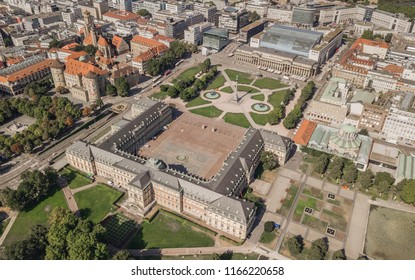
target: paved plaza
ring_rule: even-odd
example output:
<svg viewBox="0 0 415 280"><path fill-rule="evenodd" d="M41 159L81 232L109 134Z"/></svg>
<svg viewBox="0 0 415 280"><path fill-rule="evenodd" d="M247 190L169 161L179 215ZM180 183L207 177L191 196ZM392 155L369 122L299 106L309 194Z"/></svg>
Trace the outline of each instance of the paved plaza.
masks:
<svg viewBox="0 0 415 280"><path fill-rule="evenodd" d="M243 128L216 121L203 117L188 113L184 113L172 123L170 126L157 137L149 142L139 150L139 154L146 157L152 157L161 159L171 167L179 171L197 175L202 177L208 179L217 174L223 163L230 153L236 149L246 130Z"/></svg>

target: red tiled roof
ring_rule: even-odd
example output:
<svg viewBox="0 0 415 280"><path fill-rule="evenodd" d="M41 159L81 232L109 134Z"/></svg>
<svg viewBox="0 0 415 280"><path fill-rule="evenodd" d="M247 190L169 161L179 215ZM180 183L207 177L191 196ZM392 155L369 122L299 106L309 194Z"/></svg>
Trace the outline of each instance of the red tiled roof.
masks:
<svg viewBox="0 0 415 280"><path fill-rule="evenodd" d="M158 34L153 37L153 38L157 40L161 40L165 41L170 42L170 43L174 41L175 40L171 38L163 35Z"/></svg>
<svg viewBox="0 0 415 280"><path fill-rule="evenodd" d="M121 37L114 35L112 41L112 46L113 44L116 48L120 48L119 47L121 44L123 40Z"/></svg>
<svg viewBox="0 0 415 280"><path fill-rule="evenodd" d="M107 71L102 70L99 68L87 62L79 61L74 59L70 59L66 62L66 66L65 73L72 75L80 75L85 76L88 72L92 72L99 75L103 75L107 73Z"/></svg>
<svg viewBox="0 0 415 280"><path fill-rule="evenodd" d="M104 37L100 35L98 39L98 40L97 44L101 46L108 47L109 45L105 38Z"/></svg>
<svg viewBox="0 0 415 280"><path fill-rule="evenodd" d="M0 82L4 82L8 81L11 82L15 82L26 77L50 67L54 61L53 59L47 59L30 66L26 68L15 72L7 76L0 76Z"/></svg>
<svg viewBox="0 0 415 280"><path fill-rule="evenodd" d="M294 135L293 141L297 144L304 146L306 146L308 143L317 125L316 123L308 120L304 119L299 128L295 136Z"/></svg>
<svg viewBox="0 0 415 280"><path fill-rule="evenodd" d="M92 38L92 34L90 34L84 39L83 43L85 46L90 45L94 44L93 43Z"/></svg>
<svg viewBox="0 0 415 280"><path fill-rule="evenodd" d="M75 42L71 43L70 43L62 47L61 49L67 50L71 50L75 49L78 45L79 47L79 44Z"/></svg>
<svg viewBox="0 0 415 280"><path fill-rule="evenodd" d="M144 62L149 60L155 56L153 52L151 50L147 50L149 51L144 52L137 56L132 59L135 62Z"/></svg>

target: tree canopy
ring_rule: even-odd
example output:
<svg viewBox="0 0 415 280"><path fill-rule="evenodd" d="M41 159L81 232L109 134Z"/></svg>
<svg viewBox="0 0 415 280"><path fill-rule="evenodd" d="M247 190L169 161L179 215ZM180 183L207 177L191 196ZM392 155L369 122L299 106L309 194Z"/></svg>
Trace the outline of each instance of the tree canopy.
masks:
<svg viewBox="0 0 415 280"><path fill-rule="evenodd" d="M129 90L130 92L130 87L125 77L121 77L115 80L115 87L118 95L122 97L124 97L128 96Z"/></svg>
<svg viewBox="0 0 415 280"><path fill-rule="evenodd" d="M415 206L415 180L411 179L406 181L404 185L400 194L401 197L404 202L410 204L414 204Z"/></svg>
<svg viewBox="0 0 415 280"><path fill-rule="evenodd" d="M328 251L328 249L329 247L327 238L319 238L321 239L314 240L312 243L312 245L307 255L307 259L312 260L324 260Z"/></svg>
<svg viewBox="0 0 415 280"><path fill-rule="evenodd" d="M106 230L100 225L95 225L90 221L80 219L68 210L57 207L52 210L49 220L50 226L47 239L49 243L46 249L46 259L53 260L104 260L109 258L109 252L107 246L103 241L105 240Z"/></svg>
<svg viewBox="0 0 415 280"><path fill-rule="evenodd" d="M46 196L51 189L57 188L58 180L58 175L57 171L50 167L48 167L43 171L36 170L32 171L24 171L21 175L21 181L18 186L19 187L15 190L7 188L0 191L0 199L3 203L9 207L14 210L21 211L30 208L37 204L40 200Z"/></svg>
<svg viewBox="0 0 415 280"><path fill-rule="evenodd" d="M45 256L45 252L47 244L47 228L40 225L36 225L30 229L30 233L28 237L24 240L13 243L9 246L7 246L5 252L7 259L12 260L42 260Z"/></svg>
<svg viewBox="0 0 415 280"><path fill-rule="evenodd" d="M260 156L260 160L262 163L263 168L266 170L272 170L278 167L278 156L273 153L269 151L263 151Z"/></svg>
<svg viewBox="0 0 415 280"><path fill-rule="evenodd" d="M294 236L288 239L286 244L289 251L292 256L295 256L301 253L303 249L304 245L303 239L302 236L298 235L296 236Z"/></svg>
<svg viewBox="0 0 415 280"><path fill-rule="evenodd" d="M0 124L10 120L20 114L29 116L35 118L36 122L23 131L15 134L11 137L4 134L0 134L0 155L6 158L10 158L14 154L19 154L23 152L30 152L34 148L41 145L44 141L55 138L69 126L68 117L73 121L77 119L81 116L81 110L65 97L36 96L30 99L26 98L14 98L12 99L0 98Z"/></svg>

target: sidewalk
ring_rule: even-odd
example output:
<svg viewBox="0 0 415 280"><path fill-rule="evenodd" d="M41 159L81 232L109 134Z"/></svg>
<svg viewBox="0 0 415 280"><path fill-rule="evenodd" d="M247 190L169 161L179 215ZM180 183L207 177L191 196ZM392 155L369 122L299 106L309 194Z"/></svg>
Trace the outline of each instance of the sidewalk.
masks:
<svg viewBox="0 0 415 280"><path fill-rule="evenodd" d="M19 212L12 211L10 214L10 219L11 219L3 233L0 238L0 247L1 247L5 239L14 223L17 217L18 213Z"/></svg>

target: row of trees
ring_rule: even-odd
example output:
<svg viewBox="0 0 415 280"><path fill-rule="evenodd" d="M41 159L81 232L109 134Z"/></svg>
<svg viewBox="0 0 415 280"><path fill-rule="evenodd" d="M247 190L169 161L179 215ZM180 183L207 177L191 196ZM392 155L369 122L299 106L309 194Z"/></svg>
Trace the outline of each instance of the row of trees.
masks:
<svg viewBox="0 0 415 280"><path fill-rule="evenodd" d="M2 205L5 205L16 211L28 210L35 205L41 200L48 195L49 191L56 189L58 185L58 173L52 167L48 167L43 171L36 170L32 171L24 171L21 175L21 181L16 190L8 188L0 190L0 200Z"/></svg>
<svg viewBox="0 0 415 280"><path fill-rule="evenodd" d="M285 108L292 99L294 98L295 94L296 88L292 88L291 90L287 90L284 94L282 102L282 104L280 104L276 107L270 112L268 113L267 118L267 122L272 125L278 124L280 121L284 116L285 112Z"/></svg>
<svg viewBox="0 0 415 280"><path fill-rule="evenodd" d="M0 155L6 158L10 158L14 154L20 154L23 152L30 152L36 147L42 145L43 141L55 138L67 128L73 126L76 119L81 116L81 109L64 97L35 96L30 99L26 98L0 99L0 124L9 120L19 115L26 115L35 118L36 122L23 131L15 133L12 137L4 134L0 135Z"/></svg>
<svg viewBox="0 0 415 280"><path fill-rule="evenodd" d="M323 152L320 156L316 157L313 165L313 169L315 173L323 175L332 180L338 180L342 179L345 183L352 184L357 184L357 186L364 190L368 190L371 188L375 189L378 193L388 193L393 191L406 203L415 205L415 180L411 179L405 179L394 185L395 181L394 177L389 172L378 172L375 174L372 170L368 169L363 172L359 172L356 167L352 162L336 156L333 157Z"/></svg>
<svg viewBox="0 0 415 280"><path fill-rule="evenodd" d="M147 71L150 75L155 76L162 74L165 70L173 68L175 64L180 59L184 57L185 53L191 51L192 47L188 44L179 41L175 41L170 44L170 47L163 55L149 60L147 64Z"/></svg>
<svg viewBox="0 0 415 280"><path fill-rule="evenodd" d="M373 31L369 30L365 30L362 35L361 38L372 40L380 40L384 39L385 42L390 43L392 40L393 35L392 33L388 33L384 38L382 35L378 34L374 34Z"/></svg>
<svg viewBox="0 0 415 280"><path fill-rule="evenodd" d="M311 247L307 252L306 259L311 260L322 260L326 259L329 248L329 244L328 239L324 237L324 238L317 239L312 242ZM304 247L304 238L300 235L290 237L287 241L286 245L291 255L295 257L303 253ZM332 259L335 260L346 260L346 256L344 250L342 249L337 251L333 252Z"/></svg>
<svg viewBox="0 0 415 280"><path fill-rule="evenodd" d="M283 122L284 127L288 129L291 129L297 126L302 116L302 112L305 107L306 103L313 95L315 91L315 84L313 81L309 81L306 86L302 89L301 94L296 104L293 109L285 118Z"/></svg>
<svg viewBox="0 0 415 280"><path fill-rule="evenodd" d="M167 93L167 95L173 98L180 97L183 101L187 102L199 96L199 92L207 87L210 82L214 79L218 71L216 66L211 67L211 62L209 58L200 64L201 71L205 73L200 79L193 76L186 76L182 78L175 81L173 85L161 85L160 88L161 91Z"/></svg>

